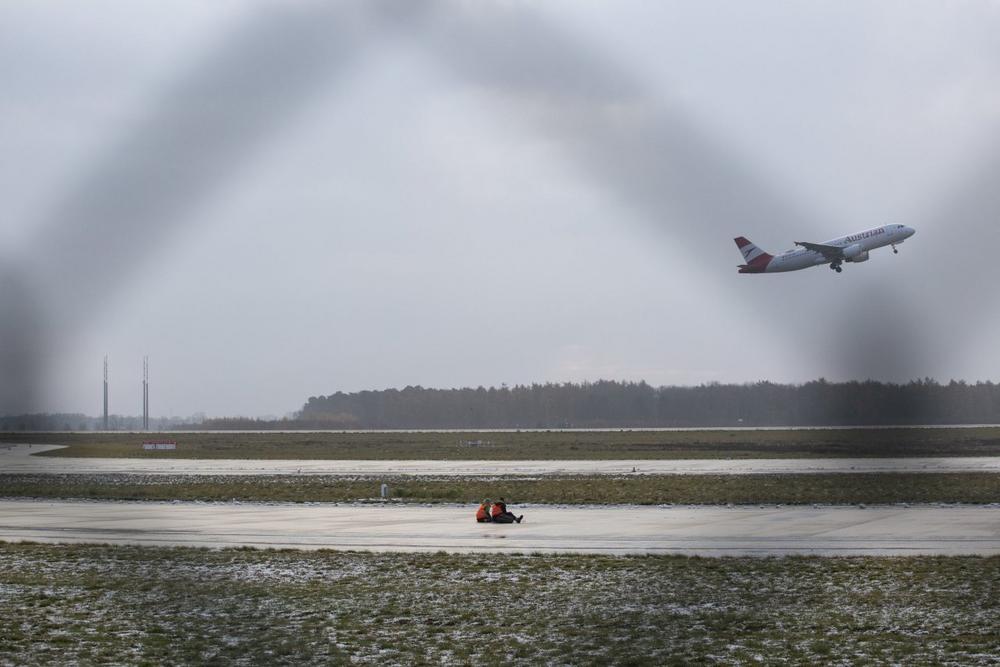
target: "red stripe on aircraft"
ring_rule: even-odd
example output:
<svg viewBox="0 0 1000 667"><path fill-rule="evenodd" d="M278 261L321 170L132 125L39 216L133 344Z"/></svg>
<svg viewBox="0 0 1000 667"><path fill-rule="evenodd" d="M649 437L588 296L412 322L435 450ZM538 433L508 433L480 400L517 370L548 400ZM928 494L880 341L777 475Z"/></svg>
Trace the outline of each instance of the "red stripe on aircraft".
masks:
<svg viewBox="0 0 1000 667"><path fill-rule="evenodd" d="M761 273L765 271L770 262L774 257L767 253L763 253L756 257L748 263L739 267L739 273Z"/></svg>

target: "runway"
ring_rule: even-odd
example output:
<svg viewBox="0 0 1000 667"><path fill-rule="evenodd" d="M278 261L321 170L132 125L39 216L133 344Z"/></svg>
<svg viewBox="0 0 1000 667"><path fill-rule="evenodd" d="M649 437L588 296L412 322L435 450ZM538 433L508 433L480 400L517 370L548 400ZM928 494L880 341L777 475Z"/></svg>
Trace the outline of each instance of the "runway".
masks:
<svg viewBox="0 0 1000 667"><path fill-rule="evenodd" d="M241 546L276 548L394 551L503 552L558 552L611 554L679 554L709 556L856 555L1000 555L1000 506L762 507L659 507L637 506L591 507L530 506L516 509L527 517L522 525L475 524L472 506L457 506L194 503L169 503L0 500L0 539L10 541L73 542L214 547Z"/></svg>
<svg viewBox="0 0 1000 667"><path fill-rule="evenodd" d="M294 460L141 458L77 458L36 456L32 454L59 447L51 445L0 446L0 472L36 474L117 474L230 475L296 475L393 476L498 476L672 474L801 474L906 472L915 473L1000 472L1000 457L844 458L616 460L453 461L441 460Z"/></svg>

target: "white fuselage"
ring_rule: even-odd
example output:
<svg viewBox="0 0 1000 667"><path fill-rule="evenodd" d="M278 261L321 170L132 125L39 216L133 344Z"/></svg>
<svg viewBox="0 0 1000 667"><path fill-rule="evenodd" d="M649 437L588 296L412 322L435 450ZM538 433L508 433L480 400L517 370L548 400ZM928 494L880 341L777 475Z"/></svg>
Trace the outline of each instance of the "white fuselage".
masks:
<svg viewBox="0 0 1000 667"><path fill-rule="evenodd" d="M844 249L846 257L842 261L850 262L867 260L869 251L881 247L900 244L914 233L913 229L904 225L891 224L840 237L823 243L824 246L838 247ZM775 256L767 263L762 272L782 272L798 270L824 264L830 264L832 260L820 252L802 247L798 247Z"/></svg>

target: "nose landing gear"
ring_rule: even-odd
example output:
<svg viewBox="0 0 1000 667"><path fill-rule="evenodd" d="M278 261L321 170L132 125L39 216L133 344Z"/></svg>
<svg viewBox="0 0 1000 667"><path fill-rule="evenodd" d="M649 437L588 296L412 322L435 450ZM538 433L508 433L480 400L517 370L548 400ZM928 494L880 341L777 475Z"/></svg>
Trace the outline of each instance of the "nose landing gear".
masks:
<svg viewBox="0 0 1000 667"><path fill-rule="evenodd" d="M891 244L892 249L894 254L898 254L898 250L895 245L896 244Z"/></svg>

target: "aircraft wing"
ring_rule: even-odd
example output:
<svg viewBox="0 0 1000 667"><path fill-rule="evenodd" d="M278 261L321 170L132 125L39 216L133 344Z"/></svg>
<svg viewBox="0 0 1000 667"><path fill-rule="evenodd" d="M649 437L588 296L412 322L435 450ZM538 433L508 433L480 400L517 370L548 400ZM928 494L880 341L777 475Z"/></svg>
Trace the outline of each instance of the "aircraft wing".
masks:
<svg viewBox="0 0 1000 667"><path fill-rule="evenodd" d="M796 241L795 244L810 250L821 253L827 260L844 259L843 248L836 246L827 245L808 242L800 242Z"/></svg>

